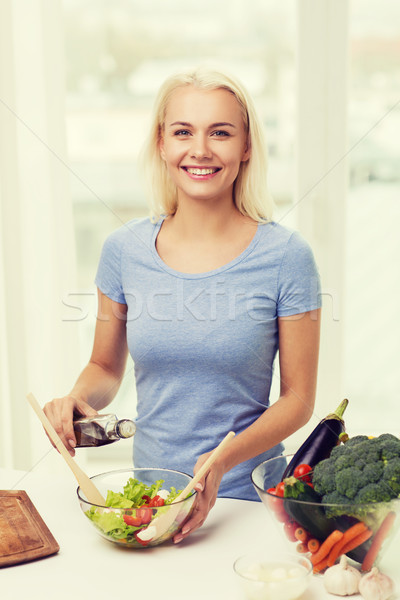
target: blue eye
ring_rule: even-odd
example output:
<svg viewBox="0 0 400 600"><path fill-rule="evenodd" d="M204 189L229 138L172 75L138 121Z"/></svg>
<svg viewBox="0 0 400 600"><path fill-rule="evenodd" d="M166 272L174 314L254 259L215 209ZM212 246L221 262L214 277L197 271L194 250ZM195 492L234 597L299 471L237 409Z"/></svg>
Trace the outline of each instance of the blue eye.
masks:
<svg viewBox="0 0 400 600"><path fill-rule="evenodd" d="M184 136L189 135L190 132L187 130L178 130L174 132L174 136Z"/></svg>
<svg viewBox="0 0 400 600"><path fill-rule="evenodd" d="M216 137L228 137L231 135L226 131L222 130L218 130L213 133Z"/></svg>

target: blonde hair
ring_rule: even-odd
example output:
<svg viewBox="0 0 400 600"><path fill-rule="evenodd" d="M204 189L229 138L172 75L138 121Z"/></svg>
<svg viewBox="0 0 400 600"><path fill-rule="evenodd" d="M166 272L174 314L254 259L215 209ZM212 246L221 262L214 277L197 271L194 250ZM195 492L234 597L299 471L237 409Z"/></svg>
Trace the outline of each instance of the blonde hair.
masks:
<svg viewBox="0 0 400 600"><path fill-rule="evenodd" d="M241 163L234 187L234 202L240 212L259 222L268 222L272 217L273 201L268 191L266 178L267 166L267 149L262 125L257 114L251 98L241 83L231 76L215 70L203 67L192 71L175 74L168 78L161 87L155 102L151 128L141 156L141 164L148 188L152 220L157 221L160 217L174 214L177 209L177 189L170 176L164 161L160 156L159 143L163 131L167 106L174 91L179 87L190 86L203 90L225 89L234 95L240 106L251 152L248 160Z"/></svg>

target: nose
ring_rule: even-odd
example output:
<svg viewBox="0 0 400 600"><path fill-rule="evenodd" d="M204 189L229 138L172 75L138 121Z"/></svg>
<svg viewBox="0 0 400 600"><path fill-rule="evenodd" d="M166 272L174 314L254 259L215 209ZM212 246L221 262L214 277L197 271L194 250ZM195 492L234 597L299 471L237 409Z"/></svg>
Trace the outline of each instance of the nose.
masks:
<svg viewBox="0 0 400 600"><path fill-rule="evenodd" d="M191 157L197 159L197 160L205 158L212 158L212 152L209 145L207 135L199 135L197 136L193 136L192 141L190 152Z"/></svg>

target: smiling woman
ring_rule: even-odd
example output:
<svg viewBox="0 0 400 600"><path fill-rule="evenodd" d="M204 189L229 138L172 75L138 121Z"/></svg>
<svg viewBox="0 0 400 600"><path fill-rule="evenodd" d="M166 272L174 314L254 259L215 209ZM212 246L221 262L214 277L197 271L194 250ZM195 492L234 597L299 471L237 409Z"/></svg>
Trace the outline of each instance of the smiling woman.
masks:
<svg viewBox="0 0 400 600"><path fill-rule="evenodd" d="M259 461L282 453L282 441L309 420L314 405L318 356L320 292L319 277L310 247L299 234L267 219L268 193L249 195L253 181L265 183L265 169L258 168L265 156L255 111L241 84L220 72L204 68L170 77L157 97L146 155L158 182L162 215L156 219L134 219L110 234L104 244L96 278L99 300L99 313L91 358L69 394L46 404L45 411L73 455L76 442L71 421L75 412L90 415L111 403L118 388L129 351L134 361L138 400L133 460L136 467L162 467L197 473L208 458L211 449L231 430L238 434L200 480L193 515L175 539L177 543L202 524L218 496L258 500L248 475ZM272 407L270 397L273 366L278 349L281 377L279 396ZM154 301L154 289L157 293L157 313L146 310ZM138 298L145 310L136 311ZM230 302L235 298L234 317ZM210 294L216 305L210 309ZM168 180L167 191L160 185Z"/></svg>
<svg viewBox="0 0 400 600"><path fill-rule="evenodd" d="M328 318L324 328L316 419L345 393L356 408L348 414L350 428L381 429L396 407L398 336L396 270L381 267L394 264L399 251L396 237L398 180L396 136L399 63L396 59L398 2L389 0L384 14L378 0L371 0L367 11L359 1L332 3L312 0L308 3L212 0L193 4L172 0L93 2L89 0L64 0L50 4L44 0L29 4L7 0L0 3L1 75L0 195L2 239L1 258L1 421L0 460L20 468L31 467L42 455L43 431L35 431L32 453L28 435L34 430L26 413L25 392L31 388L42 399L66 387L91 351L95 309L72 311L62 302L66 295L95 298L92 281L103 239L117 226L147 214L137 153L148 129L150 104L165 75L213 57L241 78L252 93L268 139L270 163L269 184L276 203L276 220L299 229L315 249L323 278ZM147 305L155 320L165 318L162 305L163 293L176 292L177 322L188 312L201 319L225 309L228 320L239 315L242 288L237 287L223 296L217 279L210 294L200 285L184 298L185 277L176 274L161 244L166 222L149 242L153 264L175 273L178 283L161 289ZM249 221L247 238L236 248L220 256L220 265L238 266L259 245L258 226ZM114 407L117 414L135 415L135 397L132 362L128 363ZM90 460L131 460L129 448L121 446L91 454ZM351 60L350 146L346 145L346 76ZM211 184L218 175L201 182L211 174L191 158L193 184ZM345 217L346 176L344 156L350 159L351 192ZM249 314L264 317L265 304L255 302ZM218 118L218 138L231 131ZM350 30L351 53L347 53L347 26ZM190 133L185 119L182 145ZM195 266L199 282L204 264ZM347 297L341 282L345 272ZM385 308L382 312L382 293L385 289ZM382 406L378 424L376 405ZM67 88L65 113L64 76ZM297 178L293 166L297 154Z"/></svg>

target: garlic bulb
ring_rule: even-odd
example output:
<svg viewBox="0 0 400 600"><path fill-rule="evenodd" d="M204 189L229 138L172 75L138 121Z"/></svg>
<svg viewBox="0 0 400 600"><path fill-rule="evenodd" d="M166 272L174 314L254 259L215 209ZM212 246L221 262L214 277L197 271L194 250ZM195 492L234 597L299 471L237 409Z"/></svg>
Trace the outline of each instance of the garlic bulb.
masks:
<svg viewBox="0 0 400 600"><path fill-rule="evenodd" d="M349 565L344 554L343 553L339 563L327 569L324 575L323 581L326 589L329 593L341 596L349 596L357 593L359 589L359 584L361 577L360 572L355 568Z"/></svg>
<svg viewBox="0 0 400 600"><path fill-rule="evenodd" d="M370 572L364 575L359 582L359 592L365 600L387 600L394 592L394 584L391 578L383 574L375 567L373 567Z"/></svg>

